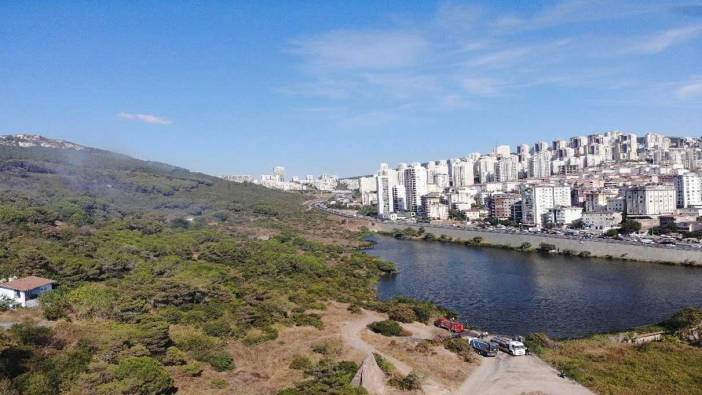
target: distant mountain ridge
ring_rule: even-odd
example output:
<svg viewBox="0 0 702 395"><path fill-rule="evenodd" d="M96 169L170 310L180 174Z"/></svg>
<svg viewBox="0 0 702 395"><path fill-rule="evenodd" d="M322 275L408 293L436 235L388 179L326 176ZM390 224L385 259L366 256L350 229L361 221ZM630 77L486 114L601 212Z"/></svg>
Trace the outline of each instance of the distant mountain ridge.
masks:
<svg viewBox="0 0 702 395"><path fill-rule="evenodd" d="M70 149L78 151L86 150L91 148L63 140L57 139L51 139L40 135L32 134L12 134L8 135L4 135L0 136L0 146L9 146L26 148L31 147L37 147L61 149Z"/></svg>

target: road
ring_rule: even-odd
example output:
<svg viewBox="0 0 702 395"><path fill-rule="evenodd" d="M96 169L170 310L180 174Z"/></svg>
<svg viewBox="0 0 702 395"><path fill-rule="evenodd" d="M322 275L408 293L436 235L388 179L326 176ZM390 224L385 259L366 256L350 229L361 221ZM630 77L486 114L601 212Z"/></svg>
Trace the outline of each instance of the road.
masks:
<svg viewBox="0 0 702 395"><path fill-rule="evenodd" d="M496 358L484 358L481 364L467 379L459 388L457 395L465 395L478 394L485 395L538 394L545 394L594 395L591 391L579 384L569 379L559 377L557 371L534 355L513 357L503 352L499 352Z"/></svg>
<svg viewBox="0 0 702 395"><path fill-rule="evenodd" d="M644 246L653 248L686 250L701 251L702 245L698 244L679 244L669 245L654 243L644 243L628 240L619 240L611 238L586 237L571 235L563 235L540 232L521 232L515 229L490 229L462 226L456 226L446 225L417 223L409 224L405 222L392 221L388 220L384 221L380 221L374 218L353 214L353 212L327 208L319 201L314 201L310 206L322 211L331 214L344 217L375 222L380 222L393 224L397 224L399 228L410 226L420 226L428 230L433 229L450 229L459 230L463 229L477 232L522 235L531 235L556 239L568 239L580 241L585 241L626 245Z"/></svg>

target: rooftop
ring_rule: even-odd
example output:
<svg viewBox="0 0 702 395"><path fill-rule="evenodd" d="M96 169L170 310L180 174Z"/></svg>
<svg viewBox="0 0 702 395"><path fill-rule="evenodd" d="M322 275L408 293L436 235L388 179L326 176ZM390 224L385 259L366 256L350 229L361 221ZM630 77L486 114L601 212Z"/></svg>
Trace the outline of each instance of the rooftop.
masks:
<svg viewBox="0 0 702 395"><path fill-rule="evenodd" d="M46 285L55 283L55 281L48 279L35 276L29 276L2 283L0 283L0 288L4 288L19 291L27 291Z"/></svg>

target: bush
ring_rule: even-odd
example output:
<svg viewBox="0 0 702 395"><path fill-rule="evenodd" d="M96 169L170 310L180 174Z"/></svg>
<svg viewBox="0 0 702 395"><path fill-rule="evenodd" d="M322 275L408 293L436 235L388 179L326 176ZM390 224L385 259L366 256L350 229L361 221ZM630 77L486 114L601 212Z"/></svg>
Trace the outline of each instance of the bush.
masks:
<svg viewBox="0 0 702 395"><path fill-rule="evenodd" d="M448 338L444 343L444 347L450 351L456 354L464 359L464 361L468 362L472 361L474 357L474 353L472 348L467 340L462 338Z"/></svg>
<svg viewBox="0 0 702 395"><path fill-rule="evenodd" d="M520 246L519 248L522 250L527 251L531 249L532 247L531 243L527 242L523 242Z"/></svg>
<svg viewBox="0 0 702 395"><path fill-rule="evenodd" d="M554 244L544 243L540 243L539 247L539 251L544 252L549 252L553 250L557 250L557 248Z"/></svg>
<svg viewBox="0 0 702 395"><path fill-rule="evenodd" d="M228 352L224 351L212 351L207 355L206 360L215 370L220 372L234 369L235 366L233 358Z"/></svg>
<svg viewBox="0 0 702 395"><path fill-rule="evenodd" d="M355 314L360 314L362 311L360 306L356 304L350 304L347 309L350 313Z"/></svg>
<svg viewBox="0 0 702 395"><path fill-rule="evenodd" d="M220 338L226 338L232 335L232 329L229 323L223 319L219 319L221 320L210 321L203 324L203 330L207 335Z"/></svg>
<svg viewBox="0 0 702 395"><path fill-rule="evenodd" d="M0 311L7 311L13 309L20 305L13 299L1 294L0 299Z"/></svg>
<svg viewBox="0 0 702 395"><path fill-rule="evenodd" d="M421 389L421 384L419 376L416 373L413 372L401 379L394 378L389 381L390 385L394 386L402 390L408 391L419 390Z"/></svg>
<svg viewBox="0 0 702 395"><path fill-rule="evenodd" d="M327 340L315 344L311 347L313 352L327 356L340 354L342 350L342 346L339 341Z"/></svg>
<svg viewBox="0 0 702 395"><path fill-rule="evenodd" d="M191 377L199 377L202 373L203 369L201 365L197 362L192 362L182 366L181 371L184 374Z"/></svg>
<svg viewBox="0 0 702 395"><path fill-rule="evenodd" d="M381 370L388 376L392 376L395 370L395 369L394 365L380 354L374 352L373 354L376 361L376 362Z"/></svg>
<svg viewBox="0 0 702 395"><path fill-rule="evenodd" d="M173 346L168 348L165 356L163 360L163 365L169 366L184 365L186 362L186 354L182 351L176 347Z"/></svg>
<svg viewBox="0 0 702 395"><path fill-rule="evenodd" d="M130 357L120 361L114 370L114 377L116 381L109 386L110 391L115 390L116 393L127 394L166 394L174 391L173 381L166 370L155 360L149 357Z"/></svg>
<svg viewBox="0 0 702 395"><path fill-rule="evenodd" d="M323 329L323 323L320 315L316 314L293 314L292 319L296 326L310 326L314 327L318 329Z"/></svg>
<svg viewBox="0 0 702 395"><path fill-rule="evenodd" d="M392 320L407 323L413 322L417 320L417 316L415 312L410 305L403 304L396 304L392 306L388 312L389 318Z"/></svg>
<svg viewBox="0 0 702 395"><path fill-rule="evenodd" d="M295 355L289 366L290 369L301 370L306 370L312 367L312 362L309 357L299 355Z"/></svg>
<svg viewBox="0 0 702 395"><path fill-rule="evenodd" d="M369 329L374 332L386 336L399 336L403 334L403 330L401 326L396 321L390 320L385 320L383 321L377 321L370 324L368 326Z"/></svg>

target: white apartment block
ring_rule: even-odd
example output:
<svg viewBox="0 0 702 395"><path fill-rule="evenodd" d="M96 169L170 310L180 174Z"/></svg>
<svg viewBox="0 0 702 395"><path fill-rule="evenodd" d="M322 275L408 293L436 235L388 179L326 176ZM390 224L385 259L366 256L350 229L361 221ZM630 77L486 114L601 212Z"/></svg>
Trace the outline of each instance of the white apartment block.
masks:
<svg viewBox="0 0 702 395"><path fill-rule="evenodd" d="M551 174L551 153L548 151L541 151L531 156L529 160L529 168L528 173L530 178L548 178Z"/></svg>
<svg viewBox="0 0 702 395"><path fill-rule="evenodd" d="M396 171L389 168L387 164L384 163L380 165L380 169L376 178L377 182L378 214L379 217L384 218L388 218L390 214L396 211L394 203L395 201L393 194L393 189L396 185L397 179Z"/></svg>
<svg viewBox="0 0 702 395"><path fill-rule="evenodd" d="M511 150L509 145L500 145L496 147L494 152L495 154L498 158L505 157L509 157L511 154Z"/></svg>
<svg viewBox="0 0 702 395"><path fill-rule="evenodd" d="M565 186L538 185L525 188L522 192L522 222L528 224L539 226L543 224L544 217L550 210L559 206L570 206L570 186Z"/></svg>
<svg viewBox="0 0 702 395"><path fill-rule="evenodd" d="M421 215L425 218L431 220L444 220L448 219L449 210L447 205L441 202L441 194L435 193L431 193L421 197Z"/></svg>
<svg viewBox="0 0 702 395"><path fill-rule="evenodd" d="M518 157L514 155L511 155L500 158L495 165L495 181L500 182L514 181L518 179Z"/></svg>
<svg viewBox="0 0 702 395"><path fill-rule="evenodd" d="M637 186L628 188L625 193L625 201L626 213L629 215L654 215L669 214L674 212L676 207L676 191L674 185L646 185L644 186Z"/></svg>
<svg viewBox="0 0 702 395"><path fill-rule="evenodd" d="M466 187L474 184L474 165L473 161L467 161L455 159L456 160L451 161L450 171L451 175L451 183L453 187L458 188Z"/></svg>
<svg viewBox="0 0 702 395"><path fill-rule="evenodd" d="M371 176L369 177L361 177L359 180L359 191L361 195L362 204L365 206L373 205L377 205L377 183L376 176Z"/></svg>
<svg viewBox="0 0 702 395"><path fill-rule="evenodd" d="M427 194L427 170L419 163L415 162L406 168L404 174L405 188L406 194L407 210L415 214L421 206L421 197Z"/></svg>
<svg viewBox="0 0 702 395"><path fill-rule="evenodd" d="M495 168L496 158L493 156L483 156L476 162L475 167L479 182L482 184L494 181L495 173Z"/></svg>
<svg viewBox="0 0 702 395"><path fill-rule="evenodd" d="M686 174L676 176L674 184L676 191L677 208L684 208L698 206L702 206L702 177L696 173L684 173Z"/></svg>

